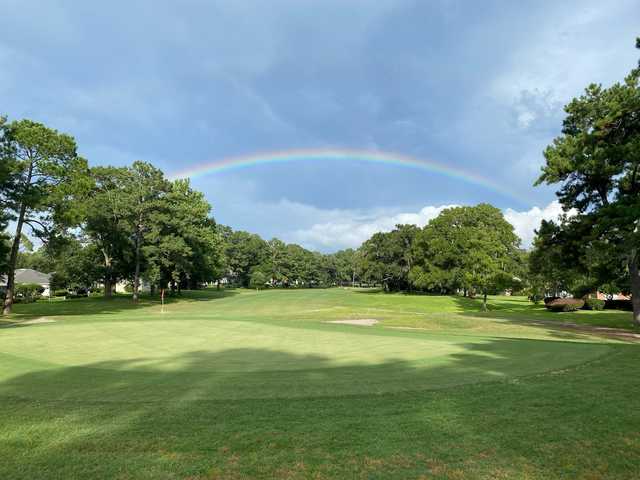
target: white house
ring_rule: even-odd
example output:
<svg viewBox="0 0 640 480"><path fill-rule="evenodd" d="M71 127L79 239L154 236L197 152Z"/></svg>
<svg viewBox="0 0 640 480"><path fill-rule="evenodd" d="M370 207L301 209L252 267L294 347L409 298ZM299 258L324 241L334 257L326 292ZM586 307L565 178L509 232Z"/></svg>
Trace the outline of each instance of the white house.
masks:
<svg viewBox="0 0 640 480"><path fill-rule="evenodd" d="M44 290L42 296L48 297L50 294L50 282L51 274L47 274L31 269L15 269L15 283L17 284L21 283L30 284L38 284L42 286ZM3 275L0 279L0 287L7 287L7 277Z"/></svg>
<svg viewBox="0 0 640 480"><path fill-rule="evenodd" d="M132 282L126 281L119 281L115 286L116 293L130 293L131 291L130 287ZM148 282L143 279L140 279L139 290L141 292L150 292L152 286Z"/></svg>

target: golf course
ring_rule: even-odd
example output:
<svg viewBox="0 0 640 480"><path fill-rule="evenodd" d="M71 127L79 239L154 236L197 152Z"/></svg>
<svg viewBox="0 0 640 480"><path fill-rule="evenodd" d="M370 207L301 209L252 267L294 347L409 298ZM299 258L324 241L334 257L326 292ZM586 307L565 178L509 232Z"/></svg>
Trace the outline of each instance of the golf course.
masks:
<svg viewBox="0 0 640 480"><path fill-rule="evenodd" d="M633 372L640 359L630 313L609 310L551 313L521 297L490 297L488 312L482 312L480 300L451 296L388 294L372 289L335 288L295 290L209 289L185 292L161 305L158 298L144 297L134 305L127 294L108 300L96 297L16 305L13 315L0 319L0 479L130 479L354 478L461 479L527 478L637 479L640 450L640 422L636 408L640 379Z"/></svg>

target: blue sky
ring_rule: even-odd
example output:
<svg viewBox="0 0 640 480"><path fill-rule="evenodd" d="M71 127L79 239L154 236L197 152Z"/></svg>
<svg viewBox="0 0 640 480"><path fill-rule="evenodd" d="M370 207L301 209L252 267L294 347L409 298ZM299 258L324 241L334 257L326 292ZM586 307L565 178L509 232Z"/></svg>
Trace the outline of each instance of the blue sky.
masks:
<svg viewBox="0 0 640 480"><path fill-rule="evenodd" d="M636 63L635 37L639 35L640 3L636 1L488 1L482 2L377 0L197 1L123 1L101 2L0 0L0 112L14 119L28 117L75 135L83 155L92 163L124 165L138 159L150 161L169 174L210 160L274 150L328 147L390 151L433 160L495 180L520 194L515 200L477 186L425 172L359 162L313 162L261 166L194 179L194 186L207 194L218 222L325 251L357 245L374 231L389 229L398 221L422 224L447 205L489 202L505 210L526 245L541 218L559 214L551 187L531 187L543 161L542 150L560 131L563 105L592 81L607 84L622 78Z"/></svg>

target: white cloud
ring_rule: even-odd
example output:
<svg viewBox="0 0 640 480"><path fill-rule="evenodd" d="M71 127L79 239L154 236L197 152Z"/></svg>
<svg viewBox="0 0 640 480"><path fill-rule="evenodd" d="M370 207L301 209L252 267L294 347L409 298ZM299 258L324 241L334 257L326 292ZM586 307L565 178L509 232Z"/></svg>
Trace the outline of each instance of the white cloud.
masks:
<svg viewBox="0 0 640 480"><path fill-rule="evenodd" d="M330 251L346 248L357 248L375 233L391 231L397 224L414 224L421 227L440 214L444 209L453 207L455 205L426 206L417 212L404 212L391 214L382 212L377 213L373 212L369 213L350 210L322 210L298 204L289 203L287 208L296 210L301 209L309 212L310 208L324 220L316 223L306 228L300 229L287 236L286 240L303 244L307 247L326 251ZM562 208L558 201L554 201L544 207L535 207L525 211L519 211L509 208L504 211L505 219L513 225L516 233L522 240L522 245L525 249L530 247L536 230L543 219L548 220L556 219L563 213Z"/></svg>
<svg viewBox="0 0 640 480"><path fill-rule="evenodd" d="M504 211L505 219L511 223L514 227L516 234L521 238L523 247L528 249L531 245L535 234L535 230L539 227L542 220L556 220L564 213L562 207L559 202L556 200L542 208L538 207L534 207L527 211L518 211L508 208Z"/></svg>
<svg viewBox="0 0 640 480"><path fill-rule="evenodd" d="M378 215L346 210L341 210L334 211L334 220L314 224L309 228L298 230L292 235L293 239L310 247L325 250L348 248L357 248L375 233L390 231L398 224L414 224L420 226L426 225L428 221L436 217L443 210L453 205L444 205L442 206L427 206L417 212Z"/></svg>

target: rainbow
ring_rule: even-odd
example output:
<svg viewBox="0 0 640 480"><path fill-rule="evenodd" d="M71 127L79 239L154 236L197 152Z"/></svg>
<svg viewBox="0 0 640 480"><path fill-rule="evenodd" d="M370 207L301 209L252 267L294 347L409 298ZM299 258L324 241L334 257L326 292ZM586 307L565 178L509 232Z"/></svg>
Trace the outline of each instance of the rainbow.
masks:
<svg viewBox="0 0 640 480"><path fill-rule="evenodd" d="M298 149L258 153L240 156L229 157L203 163L174 173L169 177L173 180L183 178L198 178L212 174L249 168L256 166L300 162L325 161L362 161L368 163L404 167L433 173L481 187L517 201L522 204L522 197L504 186L478 174L425 159L419 159L399 153L377 151L325 148L321 149Z"/></svg>

